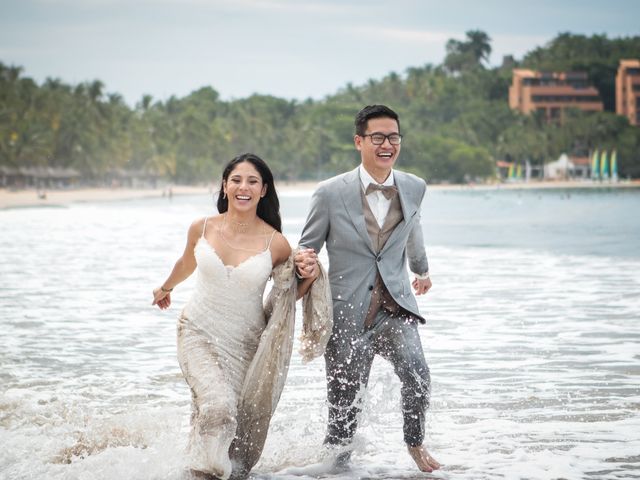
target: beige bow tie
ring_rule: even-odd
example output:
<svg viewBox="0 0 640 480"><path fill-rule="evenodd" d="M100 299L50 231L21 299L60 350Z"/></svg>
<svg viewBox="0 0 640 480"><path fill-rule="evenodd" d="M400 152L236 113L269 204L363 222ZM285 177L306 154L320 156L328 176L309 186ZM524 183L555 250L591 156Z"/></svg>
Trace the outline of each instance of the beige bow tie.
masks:
<svg viewBox="0 0 640 480"><path fill-rule="evenodd" d="M398 192L397 187L393 185L385 186L372 183L370 182L365 191L365 195L369 195L371 193L375 191L381 191L385 197L385 198L389 200L396 196Z"/></svg>

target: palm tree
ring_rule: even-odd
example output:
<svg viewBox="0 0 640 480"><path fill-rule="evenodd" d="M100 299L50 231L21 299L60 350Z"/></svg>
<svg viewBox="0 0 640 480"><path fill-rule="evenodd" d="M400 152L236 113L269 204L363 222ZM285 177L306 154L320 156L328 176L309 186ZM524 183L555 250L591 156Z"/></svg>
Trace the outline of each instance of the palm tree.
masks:
<svg viewBox="0 0 640 480"><path fill-rule="evenodd" d="M444 61L444 64L448 71L454 73L472 70L483 67L482 62L488 62L489 56L491 52L490 37L484 32L480 30L470 30L466 32L466 41L451 39L446 43L446 50L447 54Z"/></svg>
<svg viewBox="0 0 640 480"><path fill-rule="evenodd" d="M470 30L466 32L467 42L465 42L465 49L472 54L478 64L483 62L488 62L492 49L490 44L491 40L488 34L480 30Z"/></svg>
<svg viewBox="0 0 640 480"><path fill-rule="evenodd" d="M136 106L137 108L143 110L141 111L146 111L150 108L153 101L153 99L152 95L146 94L144 94L141 99L139 103Z"/></svg>
<svg viewBox="0 0 640 480"><path fill-rule="evenodd" d="M95 80L89 84L87 88L87 92L90 99L94 103L102 99L104 87L104 83L98 80Z"/></svg>

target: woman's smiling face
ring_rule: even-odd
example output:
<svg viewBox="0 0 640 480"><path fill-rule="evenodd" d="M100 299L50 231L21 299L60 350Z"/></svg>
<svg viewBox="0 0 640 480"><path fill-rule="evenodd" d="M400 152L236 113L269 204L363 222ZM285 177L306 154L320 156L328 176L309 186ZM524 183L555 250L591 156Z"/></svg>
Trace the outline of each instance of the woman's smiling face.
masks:
<svg viewBox="0 0 640 480"><path fill-rule="evenodd" d="M228 177L224 185L224 191L227 196L229 208L241 211L257 210L257 206L262 196L266 195L266 185L264 185L262 178L257 170L251 162L245 161L237 164Z"/></svg>

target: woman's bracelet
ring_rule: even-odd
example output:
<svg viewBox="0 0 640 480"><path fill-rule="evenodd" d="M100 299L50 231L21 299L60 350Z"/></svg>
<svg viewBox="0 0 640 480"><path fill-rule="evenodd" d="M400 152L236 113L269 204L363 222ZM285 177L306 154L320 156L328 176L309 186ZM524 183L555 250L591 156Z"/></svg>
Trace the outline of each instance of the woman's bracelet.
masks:
<svg viewBox="0 0 640 480"><path fill-rule="evenodd" d="M171 292L173 289L174 288L166 289L165 290L164 286L161 286L160 288L162 292L167 293Z"/></svg>

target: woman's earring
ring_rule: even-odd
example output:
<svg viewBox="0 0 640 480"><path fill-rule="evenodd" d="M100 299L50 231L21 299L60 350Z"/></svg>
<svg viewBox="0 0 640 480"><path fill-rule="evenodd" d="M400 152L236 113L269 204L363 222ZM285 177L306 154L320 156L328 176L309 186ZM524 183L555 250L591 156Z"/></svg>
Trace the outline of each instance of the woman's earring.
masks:
<svg viewBox="0 0 640 480"><path fill-rule="evenodd" d="M223 191L223 197L221 198L226 199L226 191Z"/></svg>

